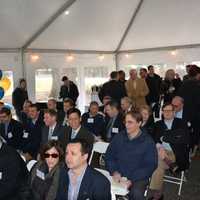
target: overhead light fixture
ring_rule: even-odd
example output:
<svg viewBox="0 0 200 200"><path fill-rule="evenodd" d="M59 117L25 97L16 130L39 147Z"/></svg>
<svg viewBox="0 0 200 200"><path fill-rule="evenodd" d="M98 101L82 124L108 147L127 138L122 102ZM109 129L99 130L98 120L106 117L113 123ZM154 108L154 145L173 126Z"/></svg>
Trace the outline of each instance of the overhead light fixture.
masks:
<svg viewBox="0 0 200 200"><path fill-rule="evenodd" d="M125 57L128 58L129 58L129 54L125 54Z"/></svg>
<svg viewBox="0 0 200 200"><path fill-rule="evenodd" d="M69 13L69 10L67 10L63 13L66 15L69 15L70 11Z"/></svg>
<svg viewBox="0 0 200 200"><path fill-rule="evenodd" d="M66 61L70 61L69 62L74 60L74 56L72 54L68 54L70 55L67 55L66 59L68 60Z"/></svg>
<svg viewBox="0 0 200 200"><path fill-rule="evenodd" d="M171 50L171 55L174 56L176 56L178 52L176 51L178 50L173 50L172 52Z"/></svg>
<svg viewBox="0 0 200 200"><path fill-rule="evenodd" d="M98 56L100 57L98 57L100 61L103 61L105 57L102 53L101 55Z"/></svg>
<svg viewBox="0 0 200 200"><path fill-rule="evenodd" d="M37 62L35 61L39 60L39 55L34 54L32 55L31 56L31 61L33 62Z"/></svg>

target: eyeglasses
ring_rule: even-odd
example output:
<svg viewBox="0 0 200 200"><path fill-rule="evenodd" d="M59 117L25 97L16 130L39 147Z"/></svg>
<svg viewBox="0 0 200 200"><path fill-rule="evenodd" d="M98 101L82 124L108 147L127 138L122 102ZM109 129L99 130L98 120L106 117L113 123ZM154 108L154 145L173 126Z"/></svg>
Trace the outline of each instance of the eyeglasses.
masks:
<svg viewBox="0 0 200 200"><path fill-rule="evenodd" d="M59 155L55 153L51 154L45 153L44 156L44 158L50 158L48 157L57 158L59 157Z"/></svg>

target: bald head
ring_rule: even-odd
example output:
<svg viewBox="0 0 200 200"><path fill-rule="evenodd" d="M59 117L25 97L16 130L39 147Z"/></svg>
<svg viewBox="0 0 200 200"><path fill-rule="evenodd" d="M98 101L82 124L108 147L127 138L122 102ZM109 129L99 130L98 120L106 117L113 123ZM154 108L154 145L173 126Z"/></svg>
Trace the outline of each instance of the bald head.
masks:
<svg viewBox="0 0 200 200"><path fill-rule="evenodd" d="M178 112L182 110L184 105L184 99L183 98L179 96L175 96L172 100L172 104L174 108L175 112Z"/></svg>
<svg viewBox="0 0 200 200"><path fill-rule="evenodd" d="M133 80L135 80L137 77L137 70L135 69L131 69L129 73L130 74L130 78Z"/></svg>

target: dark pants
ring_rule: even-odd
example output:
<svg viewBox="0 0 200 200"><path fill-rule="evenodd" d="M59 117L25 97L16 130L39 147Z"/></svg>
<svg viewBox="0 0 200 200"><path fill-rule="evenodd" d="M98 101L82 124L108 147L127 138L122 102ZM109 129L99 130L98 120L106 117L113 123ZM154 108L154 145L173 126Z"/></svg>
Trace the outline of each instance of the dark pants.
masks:
<svg viewBox="0 0 200 200"><path fill-rule="evenodd" d="M129 195L129 200L143 200L145 199L144 195L145 191L147 188L147 186L149 182L148 180L143 180L135 182L134 181L132 188L131 186L129 194L128 197Z"/></svg>

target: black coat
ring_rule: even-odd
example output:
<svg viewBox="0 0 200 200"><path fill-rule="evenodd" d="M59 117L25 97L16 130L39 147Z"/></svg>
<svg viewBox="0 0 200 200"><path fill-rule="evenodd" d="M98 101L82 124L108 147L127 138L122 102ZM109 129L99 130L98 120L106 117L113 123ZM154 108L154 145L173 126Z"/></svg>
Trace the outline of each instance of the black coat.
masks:
<svg viewBox="0 0 200 200"><path fill-rule="evenodd" d="M41 118L38 118L34 125L31 119L28 119L26 124L24 124L23 142L23 146L22 149L23 153L29 153L32 157L36 159L39 151L41 141L42 129L44 125L43 119L42 121Z"/></svg>
<svg viewBox="0 0 200 200"><path fill-rule="evenodd" d="M165 79L165 80L162 81L161 86L161 94L165 95L164 96L164 102L171 102L173 97L177 95L179 89L182 83L183 82L179 79L174 79L171 81Z"/></svg>
<svg viewBox="0 0 200 200"><path fill-rule="evenodd" d="M0 124L0 136L2 136L2 137L7 143L7 144L11 146L17 150L21 150L22 149L22 145L23 129L23 125L19 122L13 119L11 119L10 123L9 123L7 131L7 135L5 135L5 124Z"/></svg>
<svg viewBox="0 0 200 200"><path fill-rule="evenodd" d="M97 112L97 115L93 117L90 117L90 116L89 112L82 114L82 125L86 128L87 128L89 132L93 133L94 135L103 137L103 135L105 131L105 122L104 118L102 114L98 114Z"/></svg>
<svg viewBox="0 0 200 200"><path fill-rule="evenodd" d="M153 77L152 77L148 75L145 80L146 80L147 85L149 89L149 92L147 96L146 97L147 102L150 106L151 103L157 102L159 101L160 93L160 88L162 80L160 76L156 74L155 73Z"/></svg>
<svg viewBox="0 0 200 200"><path fill-rule="evenodd" d="M76 137L77 138L81 139L85 139L90 145L91 143L91 149L94 142L94 137L92 133L91 133L85 128L81 126L81 127ZM66 132L62 133L60 136L60 141L61 141L64 148L66 148L67 144L71 141L72 128L68 126L66 129Z"/></svg>
<svg viewBox="0 0 200 200"><path fill-rule="evenodd" d="M18 87L13 91L12 96L12 103L15 109L21 111L23 109L23 105L25 101L26 100L28 99L28 95L27 90L24 90Z"/></svg>
<svg viewBox="0 0 200 200"><path fill-rule="evenodd" d="M154 127L155 125L153 115L149 116L149 118L146 123L142 126L141 125L141 129L148 133L150 135L151 135L152 138L155 139L154 131Z"/></svg>
<svg viewBox="0 0 200 200"><path fill-rule="evenodd" d="M187 169L189 166L189 150L188 146L189 142L188 140L188 144L173 143L169 143L174 153L176 158L176 162L180 169ZM154 128L155 136L155 142L158 143L162 143L161 141L161 137L165 136L166 132L167 131L168 131L166 124L165 125L164 120L160 120L155 123L155 130ZM184 135L188 133L188 129L187 125L183 120L176 118L174 118L171 129L171 134L175 133L176 129L177 131L182 130L184 134Z"/></svg>
<svg viewBox="0 0 200 200"><path fill-rule="evenodd" d="M83 177L80 187L77 200L88 200L86 199L95 200L111 200L111 188L109 180L103 175L99 172L88 166ZM66 167L62 167L64 168L61 171L60 177L60 182L56 200L68 200L68 192L69 180L68 171Z"/></svg>
<svg viewBox="0 0 200 200"><path fill-rule="evenodd" d="M25 163L17 152L11 147L5 144L4 143L0 149L0 170L1 174L0 183L0 200L27 200L29 196L28 179L28 172Z"/></svg>
<svg viewBox="0 0 200 200"><path fill-rule="evenodd" d="M126 95L127 97L126 89L124 83L123 83L119 81L113 80L111 80L107 82L103 84L103 85L99 92L99 97L102 102L103 102L103 98L106 96L110 96L111 98L119 103L120 103L121 98L125 97Z"/></svg>
<svg viewBox="0 0 200 200"><path fill-rule="evenodd" d="M71 80L69 83L69 89L66 85L62 85L60 89L60 99L61 97L64 101L65 98L69 98L73 100L75 104L76 102L76 101L79 95L79 92L77 87Z"/></svg>

